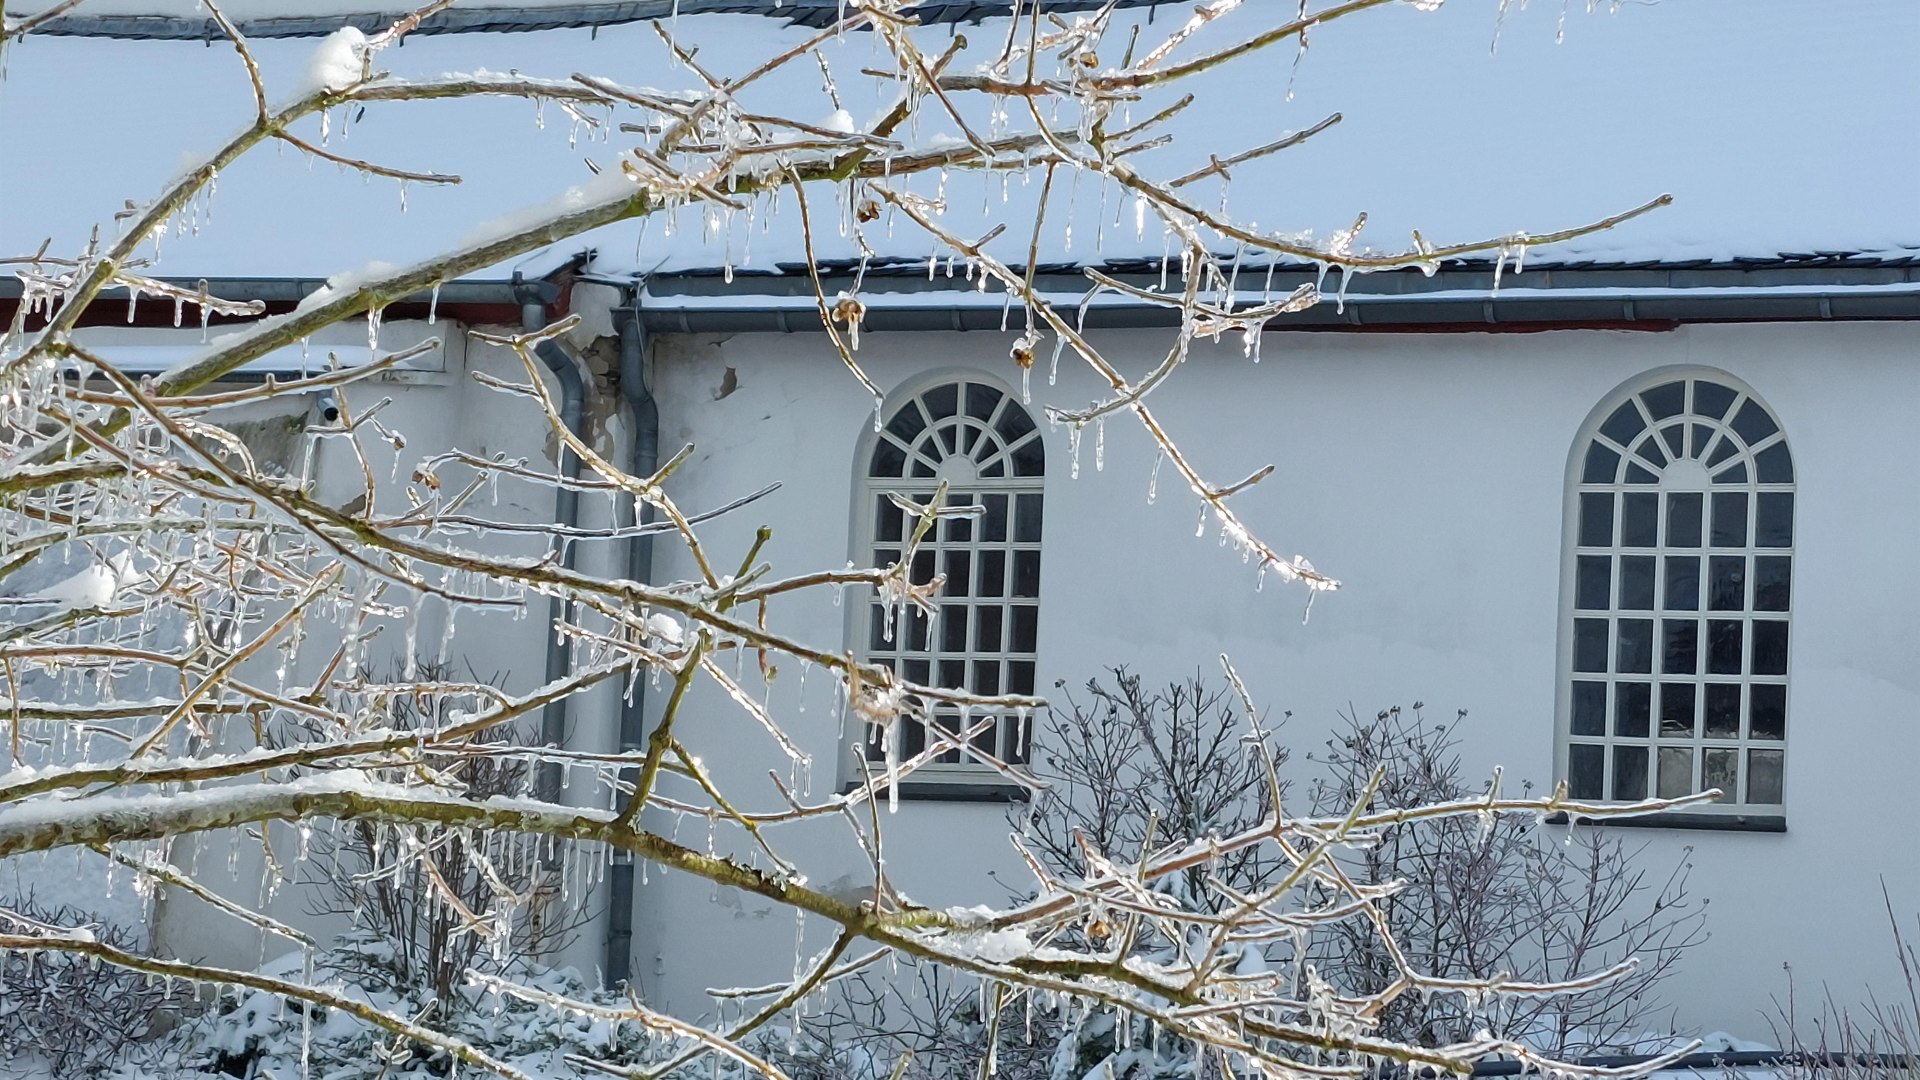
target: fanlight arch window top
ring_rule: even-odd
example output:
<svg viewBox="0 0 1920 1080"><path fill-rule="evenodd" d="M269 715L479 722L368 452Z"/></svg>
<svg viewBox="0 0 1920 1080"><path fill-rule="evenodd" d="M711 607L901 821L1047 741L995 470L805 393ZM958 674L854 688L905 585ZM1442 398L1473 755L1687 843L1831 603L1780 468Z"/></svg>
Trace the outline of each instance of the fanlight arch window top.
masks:
<svg viewBox="0 0 1920 1080"><path fill-rule="evenodd" d="M909 489L932 489L942 478L957 483L1030 480L1037 483L1044 473L1044 444L1028 411L1002 389L982 382L957 381L938 384L898 405L878 434L868 465L868 477L875 481L905 482Z"/></svg>
<svg viewBox="0 0 1920 1080"><path fill-rule="evenodd" d="M963 376L930 386L891 407L864 460L862 524L870 566L885 567L907 559L909 582L923 584L945 575L932 619L913 606L889 609L869 594L857 633L865 657L917 683L986 694L1033 694L1036 676L1045 448L1041 432L1027 409L1001 386ZM928 717L939 729L956 734L985 725L970 745L1009 764L1023 764L1028 757L1029 718L1012 714L990 719L986 711L937 708ZM919 721L902 718L891 731L868 730L860 741L860 756L871 765L912 758L928 748L930 731ZM913 775L921 782L1006 784L1003 775L967 752L952 748ZM942 517L909 555L912 525L895 496L923 503L945 482L947 506L980 506L976 515Z"/></svg>
<svg viewBox="0 0 1920 1080"><path fill-rule="evenodd" d="M1724 794L1708 813L1780 813L1784 802L1788 653L1794 535L1795 468L1779 419L1758 397L1722 376L1661 377L1619 398L1584 435L1578 460L1567 580L1572 594L1563 650L1561 772L1574 798L1619 801L1680 796L1717 787Z"/></svg>

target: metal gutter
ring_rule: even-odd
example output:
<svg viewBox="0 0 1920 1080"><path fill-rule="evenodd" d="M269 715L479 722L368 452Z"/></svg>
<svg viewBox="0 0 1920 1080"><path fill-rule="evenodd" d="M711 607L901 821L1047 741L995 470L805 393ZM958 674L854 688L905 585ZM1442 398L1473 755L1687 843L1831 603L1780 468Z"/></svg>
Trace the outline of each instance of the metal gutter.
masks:
<svg viewBox="0 0 1920 1080"><path fill-rule="evenodd" d="M560 387L559 412L566 429L585 440L585 380L576 361L551 337L535 346L534 354L554 375ZM560 286L548 279L532 281L515 280L513 289L521 305L523 330L530 333L547 326L547 307L559 296ZM566 677L570 668L569 647L554 627L570 617L570 602L556 594L550 601L550 615L546 641L544 683L551 684ZM541 746L557 748L565 745L567 734L567 700L563 697L551 701L542 709ZM545 760L539 764L535 780L536 794L545 801L556 803L563 787L559 762ZM561 484L556 487L554 517L557 525L574 526L578 520L578 489ZM563 445L558 450L557 471L568 480L578 479L582 465L575 452ZM561 565L571 571L575 562L575 546L564 537L559 539Z"/></svg>
<svg viewBox="0 0 1920 1080"><path fill-rule="evenodd" d="M629 471L636 477L651 477L659 468L659 408L647 378L645 330L639 304L640 287L630 289L628 304L614 311L619 343L619 391L628 408L633 426L633 443L629 457ZM621 852L609 868L609 927L603 971L609 987L630 981L632 940L634 935L635 867L630 854ZM645 709L649 679L634 679L621 703L618 752L625 754L640 750L645 744ZM642 532L629 539L626 578L642 585L652 583L653 534ZM633 525L640 526L652 523L652 505L636 497L632 502Z"/></svg>
<svg viewBox="0 0 1920 1080"><path fill-rule="evenodd" d="M1269 323L1269 329L1356 327L1546 327L1558 324L1651 323L1920 318L1920 267L1906 261L1858 265L1657 267L1551 267L1504 273L1497 292L1492 268L1448 267L1428 276L1414 270L1361 275L1344 284L1337 275L1323 282L1329 301ZM811 285L803 274L737 275L732 284L708 274L655 275L646 286L642 320L651 331L676 333L819 331ZM868 310L863 326L870 331L999 329L1006 321L1006 294L978 291L973 283L940 275L929 281L923 263L911 274L868 271L861 293ZM1169 326L1178 322L1174 309L1109 293L1084 309L1085 325L1094 329ZM1242 271L1239 301L1249 305L1318 279L1315 269L1285 268ZM1035 288L1070 308L1077 307L1088 286L1083 275L1050 270L1035 275ZM1158 289L1163 281L1157 272L1114 275L1141 288ZM851 274L824 275L827 290L851 284Z"/></svg>

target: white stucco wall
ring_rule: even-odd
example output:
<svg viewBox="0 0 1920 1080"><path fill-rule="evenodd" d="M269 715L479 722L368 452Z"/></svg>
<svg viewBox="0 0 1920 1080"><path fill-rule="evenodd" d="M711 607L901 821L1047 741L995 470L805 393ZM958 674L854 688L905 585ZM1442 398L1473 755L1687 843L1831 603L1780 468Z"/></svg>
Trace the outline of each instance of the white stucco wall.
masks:
<svg viewBox="0 0 1920 1080"><path fill-rule="evenodd" d="M1342 711L1424 701L1432 717L1470 710L1460 731L1469 769L1551 784L1563 509L1569 450L1589 410L1620 383L1670 364L1715 367L1750 383L1782 417L1799 477L1786 834L1634 830L1646 866L1664 869L1691 851L1694 894L1708 898L1711 942L1694 952L1664 993L1682 1023L1764 1035L1764 1013L1787 992L1786 964L1804 990L1823 984L1848 1001L1895 977L1878 882L1883 875L1899 911L1920 905L1920 848L1900 822L1915 757L1920 576L1905 539L1920 523L1912 485L1920 451L1905 429L1920 387L1920 326L1858 323L1691 326L1668 332L1269 334L1257 367L1234 344L1204 349L1151 400L1155 411L1209 477L1228 482L1272 461L1278 473L1236 502L1247 523L1284 550L1302 552L1347 583L1301 620L1304 592L1269 579L1264 589L1213 533L1194 539L1196 501L1163 471L1157 502L1145 499L1154 452L1137 426L1114 420L1099 471L1088 430L1077 480L1069 479L1066 431L1050 431L1039 684L1077 683L1118 662L1156 680L1214 668L1216 653L1230 652L1265 706L1294 714L1284 730L1296 755L1318 747ZM701 509L778 479L782 490L703 531L716 562L732 565L764 522L776 533L764 556L781 572L837 565L848 557L854 449L871 422L870 405L817 335L657 338L653 355L665 453L691 441L698 451L674 482L683 506ZM652 873L639 901L635 974L655 999L698 1014L706 986L780 978L794 965L793 919L753 903L711 902L709 887ZM996 901L1026 881L1006 844L1003 806L907 802L884 822L889 873L917 900L939 904ZM860 358L883 388L938 368L978 370L1018 383L999 335L866 334ZM786 768L746 718L711 692L698 696L685 729L707 762L758 806L777 801L765 771ZM814 791L825 791L837 737L823 678L808 683L796 733L816 759ZM821 644L842 643L847 613L825 594L776 607L772 625ZM1162 332L1107 332L1097 343L1137 375L1162 354ZM1099 395L1068 361L1051 391L1036 371L1035 398L1077 407ZM661 544L658 580L692 577L687 560ZM849 843L835 842L833 872L859 877L863 861ZM776 708L800 697L791 670L772 689ZM706 824L685 822L680 835L693 843ZM720 395L729 366L738 388Z"/></svg>

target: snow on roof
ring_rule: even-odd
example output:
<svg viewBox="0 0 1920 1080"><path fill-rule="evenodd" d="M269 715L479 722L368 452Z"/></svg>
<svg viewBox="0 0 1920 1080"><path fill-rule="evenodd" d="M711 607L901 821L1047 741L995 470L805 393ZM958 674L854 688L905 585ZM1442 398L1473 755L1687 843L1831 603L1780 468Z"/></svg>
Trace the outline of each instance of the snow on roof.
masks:
<svg viewBox="0 0 1920 1080"><path fill-rule="evenodd" d="M1319 29L1296 71L1292 48L1257 54L1187 84L1200 100L1175 123L1175 144L1131 159L1146 174L1169 177L1341 112L1345 121L1298 147L1237 169L1227 197L1240 221L1325 237L1370 214L1363 241L1398 250L1415 227L1436 243L1540 232L1591 221L1669 191L1675 204L1602 235L1530 253L1528 263L1723 260L1821 251L1908 258L1920 252L1920 202L1910 192L1920 165L1920 83L1910 76L1912 42L1920 39L1920 3L1865 0L1811 19L1800 0L1695 0L1584 13L1580 4L1505 8L1494 0L1452 0L1436 13L1396 4ZM163 241L156 273L168 276L323 278L373 262L406 263L590 178L584 158L609 166L620 148L582 130L557 106L493 99L377 105L332 121L332 149L400 167L462 174L458 187L406 189L268 147L226 171L198 219ZM32 37L9 46L0 97L0 254L77 252L96 221L109 233L124 202L149 199L188 157L213 147L252 112L244 74L230 49L194 42ZM485 69L561 78L587 71L630 84L693 88L693 74L671 62L647 26L420 37L382 55L382 65L402 77ZM741 215L614 225L522 261L533 270L590 247L599 273L791 264L805 257L790 197ZM1049 263L1160 257L1165 243L1156 228L1136 231L1132 204L1088 178L1055 186L1040 254ZM709 69L737 74L808 31L744 15L680 15L675 27ZM946 182L951 228L977 236L996 220L1027 221L1040 184L957 174ZM757 86L747 105L825 120L833 112L811 64ZM305 71L311 41L256 41L271 92L284 93ZM871 35L853 34L827 51L847 91L877 55ZM867 234L883 254L924 258L932 243L904 219ZM822 258L855 255L824 190L811 201ZM1236 40L1271 17L1273 4L1248 4L1207 30L1201 44ZM1027 230L1016 224L995 246L1009 262L1025 262ZM886 104L864 85L846 105L861 120ZM1209 206L1221 198L1217 180L1184 189ZM969 32L981 54L995 47L993 23ZM1163 11L1142 35L1149 42L1173 26ZM1147 22L1151 8L1116 17ZM316 10L350 0L310 0Z"/></svg>
<svg viewBox="0 0 1920 1080"><path fill-rule="evenodd" d="M514 0L479 0L458 5L424 20L415 34L520 31L573 27L595 27L705 13L760 14L812 26L829 25L845 9L841 0ZM220 39L219 26L197 0L90 0L77 10L48 19L34 32L43 34L158 39ZM220 8L250 38L323 36L345 23L366 31L389 25L420 5L396 0L225 0ZM1007 0L919 0L914 12L924 23L970 21L1007 13ZM49 10L58 0L8 4L9 13L24 19ZM1052 0L1048 9L1059 13L1098 7L1101 0ZM1119 6L1137 6L1165 0L1118 0Z"/></svg>

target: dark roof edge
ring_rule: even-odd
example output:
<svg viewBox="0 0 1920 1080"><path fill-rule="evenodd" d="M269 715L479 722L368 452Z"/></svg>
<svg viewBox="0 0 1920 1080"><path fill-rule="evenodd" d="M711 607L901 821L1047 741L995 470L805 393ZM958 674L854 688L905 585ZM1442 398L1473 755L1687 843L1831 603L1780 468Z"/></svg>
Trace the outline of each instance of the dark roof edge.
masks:
<svg viewBox="0 0 1920 1080"><path fill-rule="evenodd" d="M1444 268L1430 276L1410 269L1356 276L1340 300L1338 280L1325 282L1330 297L1313 308L1272 321L1269 328L1534 326L1739 321L1920 319L1920 264L1894 265L1719 266L1702 268L1595 267L1506 270L1496 292L1491 267ZM819 331L809 277L791 274L739 274L733 280L697 273L653 275L643 283L641 318L648 330L673 333ZM1022 322L1000 292L982 292L963 275L927 277L924 268L914 275L867 275L860 294L869 307L862 325L868 330L993 330ZM206 278L208 293L234 300L293 306L325 284L322 278ZM440 309L517 303L510 280L460 280L395 303L418 305L437 303ZM1165 327L1176 321L1172 308L1108 294L1084 312L1089 328ZM1048 269L1034 275L1037 289L1071 307L1087 291L1084 276ZM1315 271L1277 268L1271 278L1271 295L1279 296L1315 279ZM1242 273L1241 303L1258 303L1268 292L1269 280L1263 271ZM0 277L0 302L18 300L22 287L17 279ZM1158 288L1159 274L1121 274L1121 279L1145 289ZM822 283L831 293L851 284L851 274L827 273ZM635 281L588 274L583 279L623 286ZM200 288L200 278L176 281L188 289ZM116 302L112 292L99 301L104 312Z"/></svg>
<svg viewBox="0 0 1920 1080"><path fill-rule="evenodd" d="M576 3L536 7L455 7L425 20L414 34L514 32L607 26L697 14L759 14L813 27L831 25L842 10L841 0L782 0L777 6L767 0L586 0ZM212 18L163 15L109 15L78 12L48 21L34 30L33 35L96 37L147 40L219 40L225 37ZM332 16L279 16L237 20L241 33L250 38L320 37L348 24L373 33L407 14L414 5L396 4L390 11L369 0L375 10ZM1008 12L1005 0L924 0L916 9L924 23L969 23ZM1050 11L1087 10L1099 6L1098 0L1052 0ZM1160 0L1119 0L1120 7L1147 6Z"/></svg>
<svg viewBox="0 0 1920 1080"><path fill-rule="evenodd" d="M1689 268L1627 267L1546 268L1504 273L1496 292L1492 267L1445 268L1429 276L1413 269L1356 276L1341 298L1338 278L1324 282L1330 298L1306 311L1275 319L1269 328L1592 325L1724 321L1920 319L1920 267L1905 261L1897 265L1718 266ZM703 275L656 275L648 280L641 307L643 323L656 332L794 332L820 329L810 286L803 275L736 276L733 282ZM869 275L862 285L866 330L989 330L1023 323L1016 310L1009 318L1003 292L982 293L962 276L928 279L923 265L917 275ZM1172 308L1108 294L1085 311L1085 326L1096 328L1167 326L1177 322ZM1241 302L1252 304L1316 280L1316 270L1276 269L1269 281L1264 269L1241 274ZM1086 291L1086 279L1078 274L1040 272L1035 287L1070 304ZM1158 273L1119 275L1131 284L1154 289L1161 283ZM832 292L847 278L833 274L822 282Z"/></svg>

